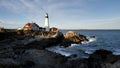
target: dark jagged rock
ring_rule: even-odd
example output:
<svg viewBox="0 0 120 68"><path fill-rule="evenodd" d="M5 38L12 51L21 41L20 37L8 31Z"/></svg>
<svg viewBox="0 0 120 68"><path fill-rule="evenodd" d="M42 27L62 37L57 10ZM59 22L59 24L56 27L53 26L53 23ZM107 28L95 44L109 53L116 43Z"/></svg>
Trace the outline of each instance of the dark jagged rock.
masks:
<svg viewBox="0 0 120 68"><path fill-rule="evenodd" d="M111 51L109 51L101 49L102 50L96 50L96 52L93 52L95 53L91 55L89 59L91 60L91 59L96 61L97 60L104 62L113 63L117 61L119 58L120 60L120 56L117 56L113 55Z"/></svg>
<svg viewBox="0 0 120 68"><path fill-rule="evenodd" d="M109 51L101 49L102 50L96 50L96 52L95 52L91 55L90 56L88 60L88 66L91 68L116 68L120 67L120 61L119 63L120 59L120 56L117 56L113 55L111 51Z"/></svg>
<svg viewBox="0 0 120 68"><path fill-rule="evenodd" d="M95 50L97 51L90 55L91 56L87 59L82 59L72 60L68 60L66 63L66 68L119 68L120 66L120 56L119 55L117 56L113 55L111 51L109 51L101 49L102 50Z"/></svg>
<svg viewBox="0 0 120 68"><path fill-rule="evenodd" d="M98 60L102 61L106 61L109 57L113 57L112 52L110 51L105 50L101 49L102 50L96 50L90 57L90 59Z"/></svg>
<svg viewBox="0 0 120 68"><path fill-rule="evenodd" d="M21 49L19 50L17 50L13 51L15 55L19 55L18 56L13 58L14 57L9 57L5 58L4 56L4 58L0 58L0 68L8 68L6 67L13 68L11 67L18 68L44 68L42 67L47 68L119 68L120 66L120 56L117 56L113 55L111 51L103 50L98 50L92 54L90 56L88 59L81 58L79 59L69 60L68 58L55 53L50 52L45 50L31 49L27 49L22 51Z"/></svg>
<svg viewBox="0 0 120 68"><path fill-rule="evenodd" d="M65 57L55 53L50 52L44 49L47 47L54 46L61 43L61 44L64 44L68 46L72 43L80 43L82 41L87 40L85 36L83 35L78 34L74 32L68 32L68 34L65 34L65 40L62 33L58 32L59 33L49 32L40 32L32 34L26 35L18 35L14 33L16 32L7 32L5 33L0 33L0 38L1 36L0 43L0 68L119 68L120 66L120 56L118 55L113 55L111 51L103 50L104 49L98 50L96 50L93 54L92 53L88 59L81 58L79 59L70 60L70 58L69 57ZM78 55L74 55L70 57L75 57ZM62 40L62 43L61 42Z"/></svg>
<svg viewBox="0 0 120 68"><path fill-rule="evenodd" d="M21 60L23 61L21 62L26 61L33 61L35 64L34 68L38 67L36 68L38 68L42 66L43 67L48 68L53 68L51 67L56 68L60 66L61 68L62 66L61 65L68 60L63 56L49 52L50 51L40 50L31 49L26 51L25 52L23 55ZM49 67L49 66L50 66L50 67Z"/></svg>
<svg viewBox="0 0 120 68"><path fill-rule="evenodd" d="M14 32L0 32L0 41L7 39L11 37L15 37L13 36L16 35L16 33Z"/></svg>
<svg viewBox="0 0 120 68"><path fill-rule="evenodd" d="M51 34L51 32L50 34L49 32L47 36L40 36L42 35L38 36L40 35L34 37L27 40L25 40L24 44L25 46L23 47L28 48L32 48L43 49L48 47L55 46L60 43L62 42L63 38L64 38L62 33L61 32L55 33L55 32Z"/></svg>

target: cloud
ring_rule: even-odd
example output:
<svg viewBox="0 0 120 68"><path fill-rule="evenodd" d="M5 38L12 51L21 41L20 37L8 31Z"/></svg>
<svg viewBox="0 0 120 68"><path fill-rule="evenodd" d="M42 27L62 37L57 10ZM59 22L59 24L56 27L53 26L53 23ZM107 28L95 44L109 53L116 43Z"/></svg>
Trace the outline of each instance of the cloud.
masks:
<svg viewBox="0 0 120 68"><path fill-rule="evenodd" d="M100 24L105 24L116 23L120 22L120 17L116 17L116 18L104 19L99 19L87 20L82 20L81 22L85 23L89 23Z"/></svg>
<svg viewBox="0 0 120 68"><path fill-rule="evenodd" d="M23 27L25 25L20 22L12 21L7 21L3 24L4 28L15 28L15 29L19 27Z"/></svg>
<svg viewBox="0 0 120 68"><path fill-rule="evenodd" d="M8 12L8 11L13 13L17 15L19 15L20 14L23 18L24 16L24 19L32 21L30 20L34 20L42 17L45 18L43 17L45 10L42 8L45 7L44 4L45 3L44 0L0 0L0 8L5 11Z"/></svg>
<svg viewBox="0 0 120 68"><path fill-rule="evenodd" d="M3 25L6 24L4 25L8 25L19 24L14 21L6 20L4 20L0 19L0 23Z"/></svg>
<svg viewBox="0 0 120 68"><path fill-rule="evenodd" d="M40 11L41 9L38 3L37 3L33 0L34 1L30 0L0 0L0 6L1 8L5 8L13 12L21 13L22 12L28 12L35 13Z"/></svg>
<svg viewBox="0 0 120 68"><path fill-rule="evenodd" d="M87 20L83 20L77 21L79 20L75 21L76 20L72 21L74 20L70 21L72 20L68 21L58 21L57 24L52 24L58 27L60 27L60 29L64 29L62 28L69 29L120 29L119 25L120 27L120 17L115 17L117 18L102 19L97 19ZM62 23L61 24L61 22L62 22Z"/></svg>
<svg viewBox="0 0 120 68"><path fill-rule="evenodd" d="M4 21L2 20L0 20L0 27L3 27L4 25Z"/></svg>
<svg viewBox="0 0 120 68"><path fill-rule="evenodd" d="M0 20L0 27L3 27L3 22L4 21Z"/></svg>
<svg viewBox="0 0 120 68"><path fill-rule="evenodd" d="M76 28L74 27L78 28L93 27L101 25L101 26L104 25L109 24L113 24L117 22L120 22L119 18L103 19L98 19L90 18L93 20L87 20L84 15L86 15L84 14L88 15L93 12L89 12L89 10L92 9L88 6L88 3L92 3L93 5L93 2L98 1L100 0L0 0L0 8L10 11L14 13L21 14L21 16L24 16L25 21L36 21L41 23L42 21L44 24L44 16L45 12L48 12L50 17L50 22L52 22L53 27L54 25L60 27L67 28L65 27L70 28L68 27L72 28ZM12 22L6 22L6 24L16 24L15 21L10 21ZM90 9L86 10L86 8L90 8ZM62 24L63 24L63 26L59 26ZM69 24L69 26L65 25L68 24ZM89 15L91 16L93 14ZM84 19L86 20L81 20ZM13 18L12 20L14 20ZM24 24L23 22L22 24Z"/></svg>
<svg viewBox="0 0 120 68"><path fill-rule="evenodd" d="M3 23L2 19L1 21L0 19L0 23Z"/></svg>
<svg viewBox="0 0 120 68"><path fill-rule="evenodd" d="M3 24L4 22L4 21L0 19L0 24Z"/></svg>
<svg viewBox="0 0 120 68"><path fill-rule="evenodd" d="M8 9L12 11L12 10L16 12L24 11L28 11L29 13L29 11L33 12L48 11L52 11L59 10L57 11L64 10L67 8L73 7L74 10L76 5L77 6L79 7L83 5L84 1L85 0L79 0L73 1L75 0L68 0L70 1L66 0L61 1L59 0L0 0L0 7L3 7Z"/></svg>
<svg viewBox="0 0 120 68"><path fill-rule="evenodd" d="M74 25L73 29L75 26L78 26L76 28L89 29L107 29L120 28L120 27L117 26L120 26L119 22L120 24L120 17L116 17L116 18L103 19L99 19L87 20L83 20L79 21L80 23L80 25L78 25L80 26Z"/></svg>
<svg viewBox="0 0 120 68"><path fill-rule="evenodd" d="M0 20L0 27L3 27L3 24L2 26L3 22L3 21Z"/></svg>
<svg viewBox="0 0 120 68"><path fill-rule="evenodd" d="M17 25L21 23L17 23L14 21L10 21L6 20L8 21L0 20L0 27L8 28L14 28L19 27ZM13 27L13 26L14 26L15 27Z"/></svg>
<svg viewBox="0 0 120 68"><path fill-rule="evenodd" d="M84 8L82 7L85 7L88 2L89 1L93 1L91 0L68 0L70 1L66 0L61 0L63 1L59 0L0 0L0 6L1 8L5 8L9 10L10 11L24 15L26 18L26 19L30 18L28 19L33 19L37 17L42 18L47 11L50 15L52 19L54 17L55 17L59 19L60 18L64 18L72 16L70 17L77 17L77 16L85 13L86 12ZM69 16L67 15L71 15Z"/></svg>
<svg viewBox="0 0 120 68"><path fill-rule="evenodd" d="M7 9L14 12L20 12L21 10L19 9L24 9L24 7L22 7L22 5L18 2L15 0L8 0L10 1L6 0L0 0L0 7L3 8ZM21 7L20 8L20 6L21 6Z"/></svg>
<svg viewBox="0 0 120 68"><path fill-rule="evenodd" d="M61 1L59 0L53 0L52 2L52 0L48 3L50 4L47 6L49 10L58 10L58 11L60 10L64 10L68 9L66 10L71 9L75 9L77 7L81 7L83 4L83 0L79 0L73 1L75 0L68 0L70 1L66 0Z"/></svg>

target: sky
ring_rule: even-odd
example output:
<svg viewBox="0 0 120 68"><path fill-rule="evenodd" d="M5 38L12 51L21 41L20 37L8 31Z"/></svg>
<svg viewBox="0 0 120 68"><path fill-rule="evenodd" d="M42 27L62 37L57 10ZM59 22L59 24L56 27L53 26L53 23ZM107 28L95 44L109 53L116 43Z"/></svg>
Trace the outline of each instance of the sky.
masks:
<svg viewBox="0 0 120 68"><path fill-rule="evenodd" d="M33 22L37 23L40 27L44 27L45 13L47 12L49 15L49 19L50 27L56 27L60 29L120 29L120 0L0 0L0 26L6 28L22 28L25 24L29 22Z"/></svg>

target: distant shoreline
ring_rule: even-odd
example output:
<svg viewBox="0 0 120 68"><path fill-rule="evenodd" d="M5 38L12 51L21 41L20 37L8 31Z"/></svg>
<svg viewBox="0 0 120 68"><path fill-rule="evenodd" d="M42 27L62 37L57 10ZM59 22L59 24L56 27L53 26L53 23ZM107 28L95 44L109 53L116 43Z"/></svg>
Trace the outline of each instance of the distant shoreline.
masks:
<svg viewBox="0 0 120 68"><path fill-rule="evenodd" d="M72 31L85 30L93 30L104 31L102 30L107 31L109 30L110 31L116 30L114 31L120 31L120 29L58 29L61 30L67 30L65 31L69 30L67 31ZM4 28L4 29L12 31L10 30L17 30L17 28Z"/></svg>
<svg viewBox="0 0 120 68"><path fill-rule="evenodd" d="M120 30L120 29L58 29L61 30Z"/></svg>

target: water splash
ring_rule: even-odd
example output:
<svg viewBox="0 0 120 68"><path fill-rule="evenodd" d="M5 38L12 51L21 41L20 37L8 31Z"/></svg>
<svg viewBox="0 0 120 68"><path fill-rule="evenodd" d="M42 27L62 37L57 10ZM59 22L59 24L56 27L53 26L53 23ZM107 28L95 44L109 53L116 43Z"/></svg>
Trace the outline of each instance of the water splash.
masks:
<svg viewBox="0 0 120 68"><path fill-rule="evenodd" d="M93 42L96 41L96 38L89 38L89 42Z"/></svg>
<svg viewBox="0 0 120 68"><path fill-rule="evenodd" d="M46 48L47 50L53 52L66 56L70 56L71 54L72 53L66 52L65 53L65 48L64 48L60 46L54 46L52 47Z"/></svg>
<svg viewBox="0 0 120 68"><path fill-rule="evenodd" d="M80 43L84 44L87 44L93 42L97 40L96 38L88 38L88 41L83 41Z"/></svg>
<svg viewBox="0 0 120 68"><path fill-rule="evenodd" d="M57 53L63 55L67 57L74 55L77 55L77 57L73 57L76 58L87 58L90 56L88 55L92 53L96 50L89 48L90 47L86 44L90 44L88 43L96 41L96 38L89 38L88 37L89 41L83 41L82 44L71 44L71 46L65 48L60 46L55 46L47 48L45 48L49 51ZM83 44L84 44L84 45L83 46ZM87 45L87 46L86 47L86 45ZM72 58L72 59L73 59L73 58Z"/></svg>

